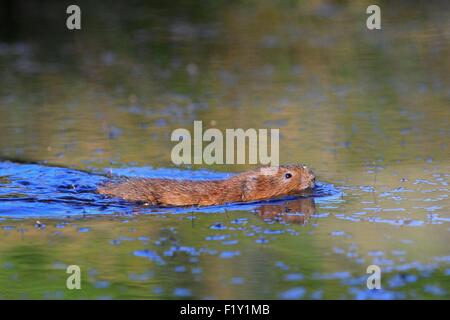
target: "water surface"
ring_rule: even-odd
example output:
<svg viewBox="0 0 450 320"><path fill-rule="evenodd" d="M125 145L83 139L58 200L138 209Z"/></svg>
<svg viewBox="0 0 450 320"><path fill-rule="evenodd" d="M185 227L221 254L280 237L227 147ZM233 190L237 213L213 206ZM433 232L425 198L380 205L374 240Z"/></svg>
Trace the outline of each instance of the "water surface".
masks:
<svg viewBox="0 0 450 320"><path fill-rule="evenodd" d="M449 135L449 11L445 4L431 1L425 4L381 3L383 20L382 31L369 31L365 26L367 4L314 1L298 5L288 1L277 4L219 1L206 5L182 3L134 5L79 3L85 13L81 32L66 32L63 5L48 5L46 13L37 17L38 8L17 6L9 29L1 29L0 48L0 274L0 298L64 299L169 298L393 299L406 298L448 299L450 294ZM313 168L321 184L313 196L257 203L206 208L147 208L98 196L93 190L111 174L117 175L159 177L220 178L252 168L246 165L174 167L170 159L172 130L182 127L192 129L194 119L203 121L204 128L280 128L280 163L304 163ZM66 266L76 264L82 268L82 290L66 290ZM368 291L366 269L371 263L382 267L382 290Z"/></svg>

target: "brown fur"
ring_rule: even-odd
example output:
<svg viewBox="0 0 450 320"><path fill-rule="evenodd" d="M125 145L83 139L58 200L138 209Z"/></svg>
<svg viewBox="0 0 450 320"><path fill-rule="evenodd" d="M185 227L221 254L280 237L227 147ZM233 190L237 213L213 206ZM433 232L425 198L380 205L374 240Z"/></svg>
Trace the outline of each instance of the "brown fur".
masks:
<svg viewBox="0 0 450 320"><path fill-rule="evenodd" d="M275 198L289 195L298 194L307 189L314 187L315 176L307 167L300 165L286 165L275 168L271 167L263 167L259 169L242 173L227 179L221 180L198 181L192 180L157 179L141 178L133 178L120 182L106 184L98 188L98 193L121 198L129 201L142 202L150 205L161 206L203 206L216 205L234 202L254 201ZM290 173L293 177L285 178L286 173Z"/></svg>

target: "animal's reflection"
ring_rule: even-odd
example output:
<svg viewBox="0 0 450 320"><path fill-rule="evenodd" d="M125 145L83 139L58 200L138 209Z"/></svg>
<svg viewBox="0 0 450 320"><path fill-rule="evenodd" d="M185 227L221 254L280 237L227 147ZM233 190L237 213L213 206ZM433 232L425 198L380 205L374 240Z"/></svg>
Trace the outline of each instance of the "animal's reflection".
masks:
<svg viewBox="0 0 450 320"><path fill-rule="evenodd" d="M264 203L252 208L261 219L271 219L293 224L306 224L311 216L316 212L314 198L310 197L311 198L300 198L285 200L281 200L274 202ZM132 209L132 214L136 215L147 214L151 212L155 213L159 212L168 214L181 209L173 208L161 208L137 206ZM192 208L187 208L185 212L201 212L203 208L195 208L198 210L192 210Z"/></svg>
<svg viewBox="0 0 450 320"><path fill-rule="evenodd" d="M310 216L315 213L315 205L314 198L296 198L298 199L288 200L282 202L271 204L265 204L260 206L256 208L256 212L260 218L265 219L272 219L279 220L283 221L287 223L300 224L306 224Z"/></svg>

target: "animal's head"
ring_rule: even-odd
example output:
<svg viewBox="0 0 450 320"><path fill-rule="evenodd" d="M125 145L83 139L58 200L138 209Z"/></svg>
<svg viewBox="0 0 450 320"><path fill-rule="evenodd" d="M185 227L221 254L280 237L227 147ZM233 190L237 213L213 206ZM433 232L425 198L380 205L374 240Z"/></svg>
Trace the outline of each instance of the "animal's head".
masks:
<svg viewBox="0 0 450 320"><path fill-rule="evenodd" d="M243 195L245 200L253 200L266 199L289 195L298 194L308 189L314 188L315 184L315 176L310 169L303 165L284 165L277 167L263 167L244 176Z"/></svg>

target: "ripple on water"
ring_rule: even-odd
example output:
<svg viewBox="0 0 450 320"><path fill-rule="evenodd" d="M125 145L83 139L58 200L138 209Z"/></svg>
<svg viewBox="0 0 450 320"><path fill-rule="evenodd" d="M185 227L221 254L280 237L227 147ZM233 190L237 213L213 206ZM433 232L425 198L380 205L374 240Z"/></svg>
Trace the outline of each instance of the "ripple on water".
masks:
<svg viewBox="0 0 450 320"><path fill-rule="evenodd" d="M386 300L401 299L405 299L405 294L400 292L388 291L383 289L375 290L356 288L354 287L349 289L349 292L353 295L356 300Z"/></svg>
<svg viewBox="0 0 450 320"><path fill-rule="evenodd" d="M235 245L239 243L239 241L235 239L231 240L227 240L222 242L223 245Z"/></svg>
<svg viewBox="0 0 450 320"><path fill-rule="evenodd" d="M187 272L187 268L184 266L176 266L174 269L174 271L178 273L182 273Z"/></svg>
<svg viewBox="0 0 450 320"><path fill-rule="evenodd" d="M318 290L311 293L311 299L318 300L322 299L323 297L323 290Z"/></svg>
<svg viewBox="0 0 450 320"><path fill-rule="evenodd" d="M233 285L241 285L245 283L245 279L242 277L233 277L230 282Z"/></svg>
<svg viewBox="0 0 450 320"><path fill-rule="evenodd" d="M289 270L289 266L285 264L285 263L281 261L277 261L275 264L276 267L286 271L287 270Z"/></svg>
<svg viewBox="0 0 450 320"><path fill-rule="evenodd" d="M191 256L196 256L200 255L201 251L201 250L196 249L195 247L183 246L172 246L172 247L164 252L164 256L172 256L177 252L182 252L187 254Z"/></svg>
<svg viewBox="0 0 450 320"><path fill-rule="evenodd" d="M248 220L247 218L239 218L232 220L231 223L234 224L245 224L249 221Z"/></svg>
<svg viewBox="0 0 450 320"><path fill-rule="evenodd" d="M240 255L240 251L224 251L222 252L221 252L219 257L223 259L229 259Z"/></svg>
<svg viewBox="0 0 450 320"><path fill-rule="evenodd" d="M164 291L164 289L160 287L154 287L153 290L154 293L158 295L161 295Z"/></svg>
<svg viewBox="0 0 450 320"><path fill-rule="evenodd" d="M52 267L53 269L62 270L66 270L67 268L67 264L66 264L62 262L57 262L53 263Z"/></svg>
<svg viewBox="0 0 450 320"><path fill-rule="evenodd" d="M331 236L336 237L346 236L347 235L346 232L342 231L332 231L330 234Z"/></svg>
<svg viewBox="0 0 450 320"><path fill-rule="evenodd" d="M393 250L391 251L392 255L397 256L403 256L407 253L406 252L405 250Z"/></svg>
<svg viewBox="0 0 450 320"><path fill-rule="evenodd" d="M273 235L282 234L286 231L282 230L277 230L269 229L265 229L264 232L264 234L268 234Z"/></svg>
<svg viewBox="0 0 450 320"><path fill-rule="evenodd" d="M201 269L203 268L197 267L192 267L191 269L191 273L194 274L201 274L203 270Z"/></svg>
<svg viewBox="0 0 450 320"><path fill-rule="evenodd" d="M330 273L326 274L314 273L312 277L313 279L324 280L328 280L341 279L339 280L350 278L351 274L347 271L342 271L344 272L340 272Z"/></svg>
<svg viewBox="0 0 450 320"><path fill-rule="evenodd" d="M417 281L417 276L410 274L396 274L388 280L388 286L391 288L395 288L404 286L409 283L413 283Z"/></svg>
<svg viewBox="0 0 450 320"><path fill-rule="evenodd" d="M64 298L64 292L60 291L55 291L57 292L44 292L43 296L45 300L59 300Z"/></svg>
<svg viewBox="0 0 450 320"><path fill-rule="evenodd" d="M289 273L291 274L286 274L284 278L285 281L299 281L304 279L304 275L299 273Z"/></svg>
<svg viewBox="0 0 450 320"><path fill-rule="evenodd" d="M188 297L192 296L192 293L190 289L186 288L175 288L173 292L173 295L177 297Z"/></svg>
<svg viewBox="0 0 450 320"><path fill-rule="evenodd" d="M368 254L369 256L374 257L380 257L384 256L384 252L382 251L377 250L375 251L369 251Z"/></svg>
<svg viewBox="0 0 450 320"><path fill-rule="evenodd" d="M205 240L210 241L222 241L230 237L230 235L216 235L212 236L207 236L205 239Z"/></svg>
<svg viewBox="0 0 450 320"><path fill-rule="evenodd" d="M226 230L227 228L226 226L221 223L216 223L212 225L208 228L215 230Z"/></svg>
<svg viewBox="0 0 450 320"><path fill-rule="evenodd" d="M103 289L109 288L110 284L110 282L106 280L99 280L95 282L94 285L96 288Z"/></svg>
<svg viewBox="0 0 450 320"><path fill-rule="evenodd" d="M133 272L129 274L129 279L133 281L146 281L150 279L154 276L154 272L150 271L148 271L141 274L138 274Z"/></svg>

